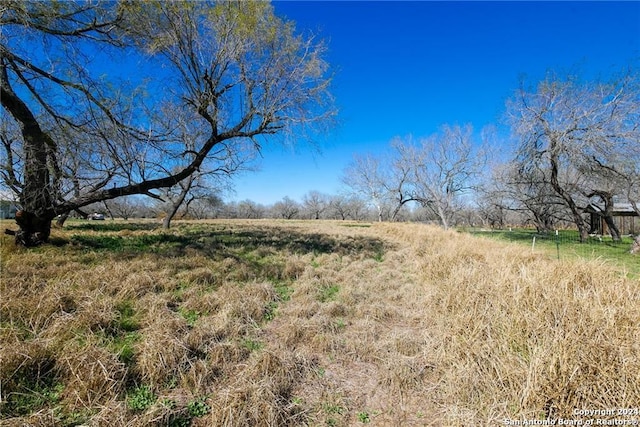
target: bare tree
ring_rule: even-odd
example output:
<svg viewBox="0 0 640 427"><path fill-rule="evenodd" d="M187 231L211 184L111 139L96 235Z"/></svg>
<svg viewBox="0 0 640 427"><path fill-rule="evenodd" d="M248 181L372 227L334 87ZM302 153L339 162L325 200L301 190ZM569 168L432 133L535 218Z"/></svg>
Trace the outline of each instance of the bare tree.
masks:
<svg viewBox="0 0 640 427"><path fill-rule="evenodd" d="M329 197L326 195L314 190L307 192L303 197L302 204L305 211L309 214L310 218L318 220L320 219L329 206Z"/></svg>
<svg viewBox="0 0 640 427"><path fill-rule="evenodd" d="M379 222L386 218L397 220L402 209L410 202L417 202L437 217L446 229L451 225L456 213L461 207L461 197L473 188L475 178L484 163L485 156L472 139L472 129L470 125L464 127L444 125L439 134L416 141L410 136L405 138L396 138L391 143L391 153L383 158L370 155L354 156L354 160L345 170L342 181L357 193L371 200L377 211Z"/></svg>
<svg viewBox="0 0 640 427"><path fill-rule="evenodd" d="M621 187L612 192L611 179L605 177L613 170L620 170L620 175L625 176L627 172L622 172L620 160L638 152L637 147L640 136L639 120L640 94L637 75L631 71L608 82L579 82L575 77L561 78L551 75L532 91L521 87L517 95L508 104L508 113L514 133L520 140L518 155L520 163L526 168L544 170L552 189L569 209L582 241L588 238L589 226L582 214L590 196L599 196L609 205L609 194L624 192ZM628 153L621 158L617 153ZM638 162L638 156L633 161Z"/></svg>
<svg viewBox="0 0 640 427"><path fill-rule="evenodd" d="M366 218L368 213L367 210L367 203L361 198L354 195L344 194L339 194L330 197L328 210L331 218L343 220L349 219L356 220L362 220Z"/></svg>
<svg viewBox="0 0 640 427"><path fill-rule="evenodd" d="M345 220L348 218L352 218L354 214L353 209L353 205L350 199L347 195L341 194L336 195L332 195L329 199L328 209L330 217L336 219Z"/></svg>
<svg viewBox="0 0 640 427"><path fill-rule="evenodd" d="M220 196L210 189L203 188L192 200L186 207L184 215L197 219L217 218L219 216L224 204Z"/></svg>
<svg viewBox="0 0 640 427"><path fill-rule="evenodd" d="M637 203L640 192L640 143L635 140L625 139L614 144L606 144L606 153L589 153L581 165L579 166L589 178L586 184L585 192L588 197L598 199L601 208L600 213L606 224L614 241L621 241L621 236L613 217L614 203L616 199L620 201L627 201L639 216L640 208ZM639 136L640 132L634 132Z"/></svg>
<svg viewBox="0 0 640 427"><path fill-rule="evenodd" d="M378 221L388 220L395 221L403 205L412 200L407 191L409 169L407 164L396 158L389 156L376 156L369 154L365 155L354 155L353 161L345 168L342 181L346 185L351 188L354 194L364 197L372 204L376 211Z"/></svg>
<svg viewBox="0 0 640 427"><path fill-rule="evenodd" d="M273 215L278 218L288 219L293 219L297 217L300 211L300 205L295 201L287 196L285 196L282 200L275 203L272 208Z"/></svg>
<svg viewBox="0 0 640 427"><path fill-rule="evenodd" d="M151 191L174 186L200 170L213 151L225 144L233 153L251 146L257 150L269 137L311 130L334 116L324 45L313 36L296 34L293 24L276 17L268 2L86 2L39 3L35 2L9 2L2 5L0 49L0 103L20 132L18 138L2 139L5 156L2 179L19 194L23 211L16 221L20 227L15 240L32 247L48 240L52 218L93 203L134 194L158 195ZM191 148L186 148L172 116L196 125L202 132Z"/></svg>
<svg viewBox="0 0 640 427"><path fill-rule="evenodd" d="M130 196L111 200L107 200L103 201L106 210L111 214L112 218L116 216L125 220L127 220L135 215L140 209L140 203L134 199Z"/></svg>
<svg viewBox="0 0 640 427"><path fill-rule="evenodd" d="M406 204L413 201L417 201L414 194L412 194L411 182L412 164L405 162L401 155L396 157L392 161L389 173L389 179L386 183L386 187L388 195L388 204L391 209L390 217L392 221L398 220L399 215ZM392 141L392 148L395 148L397 153L401 153L401 148Z"/></svg>
<svg viewBox="0 0 640 427"><path fill-rule="evenodd" d="M554 230L558 222L570 219L570 213L561 199L554 191L544 170L535 167L529 168L514 161L503 165L495 165L489 178L490 182L485 184L479 194L479 202L488 220L491 213L494 219L497 212L502 216L507 212L517 212L521 217L524 224L533 224L539 233L548 233Z"/></svg>
<svg viewBox="0 0 640 427"><path fill-rule="evenodd" d="M353 161L347 167L342 178L342 182L353 190L355 194L359 194L371 202L376 209L378 216L378 221L383 221L383 213L382 208L384 200L387 195L384 172L381 159L370 155L355 155Z"/></svg>
<svg viewBox="0 0 640 427"><path fill-rule="evenodd" d="M164 206L164 215L162 223L164 229L170 229L171 222L178 212L180 208L185 202L187 195L191 192L198 177L196 174L191 174L185 179L179 182L178 184L163 191L162 197L165 201Z"/></svg>
<svg viewBox="0 0 640 427"><path fill-rule="evenodd" d="M237 203L237 215L239 218L256 219L263 218L266 210L264 206L258 203L248 199L246 199Z"/></svg>
<svg viewBox="0 0 640 427"><path fill-rule="evenodd" d="M416 144L411 138L395 141L394 146L398 153L399 163L407 166L409 173L410 197L406 200L415 200L437 217L445 229L452 225L456 212L462 208L461 197L474 188L475 178L478 174L485 161L484 156L472 139L473 130L470 125L462 127L457 125L453 126L445 125L440 132L422 140Z"/></svg>
<svg viewBox="0 0 640 427"><path fill-rule="evenodd" d="M212 149L197 171L175 185L164 189L161 196L164 200L165 214L163 221L163 228L168 229L172 220L184 204L185 216L188 212L190 205L200 197L206 197L212 193L220 193L231 186L230 179L239 172L250 170L249 164L254 158L254 151L249 147L239 149L239 144L230 145L224 142ZM198 127L180 120L176 127L179 131L188 157L195 152L197 142L202 135Z"/></svg>

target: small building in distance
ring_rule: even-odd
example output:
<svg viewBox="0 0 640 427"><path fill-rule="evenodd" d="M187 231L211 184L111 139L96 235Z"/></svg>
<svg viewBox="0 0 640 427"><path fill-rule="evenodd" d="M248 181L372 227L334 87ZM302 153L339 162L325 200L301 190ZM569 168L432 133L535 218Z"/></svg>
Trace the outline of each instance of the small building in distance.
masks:
<svg viewBox="0 0 640 427"><path fill-rule="evenodd" d="M640 218L634 209L631 203L614 203L612 214L613 220L617 227L621 235L633 235L640 234ZM595 204L590 204L584 211L590 215L591 234L605 235L610 234L609 229L604 219L603 212L603 208Z"/></svg>
<svg viewBox="0 0 640 427"><path fill-rule="evenodd" d="M15 215L19 208L16 202L8 200L0 200L0 219L15 219Z"/></svg>

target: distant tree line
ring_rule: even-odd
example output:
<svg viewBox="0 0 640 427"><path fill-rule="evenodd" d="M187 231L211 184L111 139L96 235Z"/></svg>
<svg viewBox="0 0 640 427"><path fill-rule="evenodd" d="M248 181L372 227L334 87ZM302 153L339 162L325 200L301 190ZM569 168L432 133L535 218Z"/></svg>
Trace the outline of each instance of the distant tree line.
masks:
<svg viewBox="0 0 640 427"><path fill-rule="evenodd" d="M400 209L392 203L375 204L356 194L351 194L346 190L340 194L327 194L316 191L310 191L299 200L286 196L272 204L263 204L247 199L236 201L225 201L216 194L201 195L188 204L181 205L173 219L182 220L225 219L268 219L291 220L330 220L375 222L379 221L408 222L416 222L440 224L440 218L429 209L416 202L404 204ZM164 223L170 203L142 197L131 196L88 205L86 210L87 216L72 213L71 218L88 218L91 213L101 213L107 220L154 219L160 224ZM500 223L496 222L495 212L483 210L483 207L474 203L462 207L453 214L450 226L455 227L472 227L531 226L530 220L527 216L515 211L503 211ZM569 218L555 224L565 228L572 225Z"/></svg>

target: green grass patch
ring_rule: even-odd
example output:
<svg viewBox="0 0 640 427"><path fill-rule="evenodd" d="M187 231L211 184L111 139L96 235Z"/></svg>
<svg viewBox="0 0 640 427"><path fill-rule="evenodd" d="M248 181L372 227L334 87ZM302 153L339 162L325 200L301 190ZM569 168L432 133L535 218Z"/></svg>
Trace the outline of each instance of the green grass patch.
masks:
<svg viewBox="0 0 640 427"><path fill-rule="evenodd" d="M118 319L116 323L116 327L120 330L127 332L132 332L138 330L140 327L139 323L134 306L133 302L129 300L118 303L116 306L116 310L119 314Z"/></svg>
<svg viewBox="0 0 640 427"><path fill-rule="evenodd" d="M192 401L187 404L187 409L190 416L195 418L197 417L201 417L208 414L211 409L205 402L206 398L202 398Z"/></svg>
<svg viewBox="0 0 640 427"><path fill-rule="evenodd" d="M317 297L318 301L323 302L335 301L340 290L339 285L335 284L327 284L323 285L319 288Z"/></svg>
<svg viewBox="0 0 640 427"><path fill-rule="evenodd" d="M88 422L93 414L98 411L86 409L76 410L67 413L63 411L61 407L54 408L54 413L56 417L60 422L64 426L79 426L88 424Z"/></svg>
<svg viewBox="0 0 640 427"><path fill-rule="evenodd" d="M321 406L323 406L323 410L328 414L336 414L341 415L346 412L346 408L338 404L334 403L325 403Z"/></svg>
<svg viewBox="0 0 640 427"><path fill-rule="evenodd" d="M367 412L361 411L363 412L359 412L357 416L358 416L358 420L362 423L367 423L371 422L369 413Z"/></svg>
<svg viewBox="0 0 640 427"><path fill-rule="evenodd" d="M269 277L270 265L283 262L282 255L293 254L363 254L370 257L379 257L385 248L382 239L360 236L353 236L346 239L337 239L326 234L310 233L301 233L288 228L274 227L261 227L238 225L229 226L210 224L178 223L169 231L158 231L156 223L116 222L84 222L80 221L66 225L69 244L65 245L64 250L73 250L85 257L84 263L92 265L101 261L93 257L86 257L87 253L96 253L101 255L105 253L134 256L149 253L172 257L183 256L187 250L205 255L214 259L235 258L251 265L254 270L259 272L264 271ZM355 227L370 227L370 224L351 224Z"/></svg>
<svg viewBox="0 0 640 427"><path fill-rule="evenodd" d="M470 230L469 232L474 235L492 238L526 245L534 250L539 250L547 253L550 257L558 259L602 259L607 260L633 277L640 277L640 261L638 257L630 254L630 249L634 239L624 236L621 241L615 242L610 236L590 236L585 242L581 242L577 230L559 230L557 235L554 233L542 234L532 229L513 229L511 230L495 230L491 231L481 230Z"/></svg>
<svg viewBox="0 0 640 427"><path fill-rule="evenodd" d="M170 234L144 234L132 236L116 236L105 234L75 234L71 236L71 243L83 250L89 249L101 252L130 253L171 253L171 249L179 249L189 244L189 239L183 236L177 236Z"/></svg>
<svg viewBox="0 0 640 427"><path fill-rule="evenodd" d="M278 280L274 280L273 283L274 289L278 297L278 301L272 301L267 304L265 308L265 313L262 319L267 322L272 320L276 317L278 305L283 302L289 301L293 292L293 288L290 286L290 282L286 281Z"/></svg>
<svg viewBox="0 0 640 427"><path fill-rule="evenodd" d="M126 402L128 408L136 412L141 412L147 409L157 401L157 397L148 386L144 385L135 388L127 394Z"/></svg>
<svg viewBox="0 0 640 427"><path fill-rule="evenodd" d="M15 336L15 338L22 341L26 341L31 339L35 337L33 330L20 319L12 319L10 320L0 320L0 330L4 331L8 335L10 330L11 334Z"/></svg>
<svg viewBox="0 0 640 427"><path fill-rule="evenodd" d="M96 331L97 335L101 337L102 345L117 355L120 361L130 366L134 362L135 356L134 345L141 339L140 328L139 317L135 310L133 302L129 300L119 302L115 305L116 317L106 329L102 330ZM78 334L76 338L83 344L82 334Z"/></svg>
<svg viewBox="0 0 640 427"><path fill-rule="evenodd" d="M11 416L21 416L30 414L44 408L54 406L59 401L61 393L64 389L64 385L59 383L53 383L49 384L38 381L33 384L23 384L15 391L7 394L5 402L0 404L1 412Z"/></svg>
<svg viewBox="0 0 640 427"><path fill-rule="evenodd" d="M41 354L25 360L14 372L8 376L0 379L2 390L2 398L0 402L0 419L23 416L36 412L44 408L49 408L56 405L64 388L55 374L55 361L50 354Z"/></svg>
<svg viewBox="0 0 640 427"><path fill-rule="evenodd" d="M204 314L196 310L189 309L185 309L181 307L178 310L179 314L187 321L187 326L191 327L195 326L196 323L199 318Z"/></svg>
<svg viewBox="0 0 640 427"><path fill-rule="evenodd" d="M242 341L242 346L251 352L260 350L264 347L264 343L261 342L257 340L250 339L246 339Z"/></svg>
<svg viewBox="0 0 640 427"><path fill-rule="evenodd" d="M107 347L113 352L117 354L120 361L130 366L135 360L135 343L141 340L141 335L137 332L130 332L125 334L114 337L108 342Z"/></svg>
<svg viewBox="0 0 640 427"><path fill-rule="evenodd" d="M159 225L155 222L131 221L122 222L120 221L93 221L69 219L65 223L65 228L73 230L91 231L98 232L108 232L133 231L152 230L157 229Z"/></svg>
<svg viewBox="0 0 640 427"><path fill-rule="evenodd" d="M168 423L168 427L188 427L192 425L193 419L204 416L211 412L210 406L206 404L206 398L203 397L198 399L188 402L186 408L186 414L184 413L179 414L171 418ZM162 401L163 405L173 409L176 405L174 401L166 399Z"/></svg>
<svg viewBox="0 0 640 427"><path fill-rule="evenodd" d="M345 329L347 325L345 320L343 318L339 318L332 323L337 331L341 331Z"/></svg>
<svg viewBox="0 0 640 427"><path fill-rule="evenodd" d="M291 286L289 282L281 281L274 281L274 287L275 291L280 301L283 302L289 301L294 290Z"/></svg>
<svg viewBox="0 0 640 427"><path fill-rule="evenodd" d="M263 317L263 320L267 322L272 320L275 318L277 310L278 304L275 302L269 302L265 308L265 313Z"/></svg>

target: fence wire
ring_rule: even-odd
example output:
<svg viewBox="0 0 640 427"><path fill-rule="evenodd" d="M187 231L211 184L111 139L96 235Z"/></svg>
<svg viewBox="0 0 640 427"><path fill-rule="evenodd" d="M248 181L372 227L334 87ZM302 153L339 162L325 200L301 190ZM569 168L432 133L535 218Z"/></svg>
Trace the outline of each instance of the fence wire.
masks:
<svg viewBox="0 0 640 427"><path fill-rule="evenodd" d="M540 233L535 230L521 229L493 230L481 229L468 230L472 234L495 238L529 245L533 251L541 250L551 253L553 257L558 259L579 257L590 259L601 257L615 259L627 259L631 262L635 261L640 265L640 258L632 256L630 252L633 243L634 237L630 235L624 236L618 241L614 241L612 237L607 235L590 235L586 241L581 242L578 232L573 230L559 230L548 233Z"/></svg>

